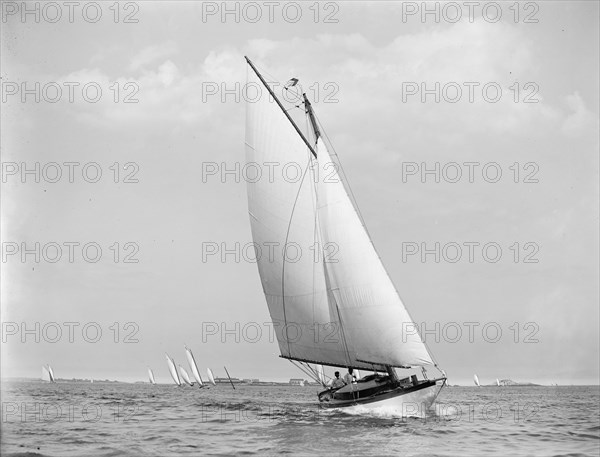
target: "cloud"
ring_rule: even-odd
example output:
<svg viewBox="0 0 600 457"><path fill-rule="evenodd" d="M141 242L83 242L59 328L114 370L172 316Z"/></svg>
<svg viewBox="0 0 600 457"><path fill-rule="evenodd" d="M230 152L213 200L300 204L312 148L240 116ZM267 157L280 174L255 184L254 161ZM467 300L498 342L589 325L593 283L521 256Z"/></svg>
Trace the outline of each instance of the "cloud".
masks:
<svg viewBox="0 0 600 457"><path fill-rule="evenodd" d="M141 50L138 54L134 56L129 66L129 70L133 72L143 68L159 60L169 57L178 52L178 48L176 43L170 41L162 44L148 46Z"/></svg>
<svg viewBox="0 0 600 457"><path fill-rule="evenodd" d="M589 110L578 92L565 97L566 103L571 111L563 122L561 129L564 134L568 136L577 136L582 134L583 132L592 130L597 131L598 127L598 117Z"/></svg>
<svg viewBox="0 0 600 457"><path fill-rule="evenodd" d="M202 101L202 94L200 90L203 80L202 71L198 68L192 68L184 73L171 59L155 64L153 68L144 69L138 77L121 76L116 79L109 78L108 74L97 68L79 70L61 77L61 81L77 82L82 86L91 82L97 84L103 91L100 101L92 104L79 100L66 108L80 121L97 125L101 124L107 128L122 128L123 123L152 125L156 123L166 124L189 123L197 122L209 114L211 108Z"/></svg>

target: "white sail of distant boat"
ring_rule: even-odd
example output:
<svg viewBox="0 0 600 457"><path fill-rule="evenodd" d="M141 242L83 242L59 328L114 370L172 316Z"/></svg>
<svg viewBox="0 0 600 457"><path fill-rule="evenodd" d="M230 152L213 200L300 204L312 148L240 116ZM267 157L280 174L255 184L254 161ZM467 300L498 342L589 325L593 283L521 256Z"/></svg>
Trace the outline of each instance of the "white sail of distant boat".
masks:
<svg viewBox="0 0 600 457"><path fill-rule="evenodd" d="M179 386L181 386L181 382L179 376L174 360L167 354L166 355L165 353L169 370L169 371L175 383Z"/></svg>
<svg viewBox="0 0 600 457"><path fill-rule="evenodd" d="M195 359L191 350L186 346L185 347L186 357L188 361L188 363L192 372L192 374L195 379L201 387L203 386L203 382L200 375Z"/></svg>
<svg viewBox="0 0 600 457"><path fill-rule="evenodd" d="M499 386L500 386L500 382L499 379L496 379L496 385Z"/></svg>
<svg viewBox="0 0 600 457"><path fill-rule="evenodd" d="M478 376L475 373L474 376L474 381L475 385L480 387L480 384Z"/></svg>
<svg viewBox="0 0 600 457"><path fill-rule="evenodd" d="M50 382L55 382L55 378L53 370L51 366L49 365L47 365L47 369L49 377Z"/></svg>
<svg viewBox="0 0 600 457"><path fill-rule="evenodd" d="M287 108L280 99L287 88L268 83L250 60L245 58L252 71L248 71L248 84L266 89L261 96L246 103L246 164L276 163L294 166L298 179L292 179L284 171L266 179L247 180L248 210L253 240L259 248L275 243L283 249L274 256L256 256L262 286L282 357L288 359L314 379L318 379L316 365L368 370L375 373L354 384L320 393L319 400L324 406L341 407L360 404L367 408L389 407L398 412L406 402L430 407L443 385L444 376L431 380L423 370L427 366L437 367L373 245L356 205L338 157L324 140L325 136L305 93ZM411 387L397 376L395 369L418 369L424 373L421 381L414 375L409 378ZM306 115L307 129L306 136L288 111L298 109L298 117ZM333 336L315 338L315 325L333 331Z"/></svg>
<svg viewBox="0 0 600 457"><path fill-rule="evenodd" d="M43 381L52 382L52 380L49 369L47 365L43 366L42 367L42 376L41 378Z"/></svg>
<svg viewBox="0 0 600 457"><path fill-rule="evenodd" d="M187 385L193 386L193 383L190 378L189 375L185 369L180 365L179 364L179 369L181 376Z"/></svg>
<svg viewBox="0 0 600 457"><path fill-rule="evenodd" d="M148 368L149 383L150 382L152 384L156 384L155 378L153 373L152 369Z"/></svg>
<svg viewBox="0 0 600 457"><path fill-rule="evenodd" d="M207 368L207 374L209 382L216 386L216 385L213 373L211 369L209 368Z"/></svg>

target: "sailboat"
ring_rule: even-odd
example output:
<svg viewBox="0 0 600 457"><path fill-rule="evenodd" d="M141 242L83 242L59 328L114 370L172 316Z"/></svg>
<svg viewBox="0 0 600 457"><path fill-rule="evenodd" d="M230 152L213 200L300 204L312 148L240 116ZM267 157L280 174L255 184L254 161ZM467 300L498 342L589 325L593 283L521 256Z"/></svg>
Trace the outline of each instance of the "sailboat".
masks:
<svg viewBox="0 0 600 457"><path fill-rule="evenodd" d="M194 377L199 386L199 387L203 387L203 382L201 377L194 357L193 354L190 349L186 346L183 347L185 347L186 357L191 370Z"/></svg>
<svg viewBox="0 0 600 457"><path fill-rule="evenodd" d="M180 365L179 364L179 369L181 376L187 385L193 386L193 382L191 380L189 375L185 369Z"/></svg>
<svg viewBox="0 0 600 457"><path fill-rule="evenodd" d="M174 381L178 386L181 386L181 382L174 360L167 354L165 354L166 356L168 366L170 374Z"/></svg>
<svg viewBox="0 0 600 457"><path fill-rule="evenodd" d="M52 369L50 365L46 365L42 367L42 380L50 382L55 382L54 374Z"/></svg>
<svg viewBox="0 0 600 457"><path fill-rule="evenodd" d="M48 369L50 377L51 382L56 382L54 373L52 367L49 365L48 364Z"/></svg>
<svg viewBox="0 0 600 457"><path fill-rule="evenodd" d="M260 179L247 179L248 209L253 240L259 248L275 244L284 251L274 256L257 255L258 270L282 357L289 360L315 380L321 382L317 366L349 367L373 372L357 381L338 389L327 389L318 394L319 403L326 407L349 407L361 405L369 409L384 408L402 412L406 404L431 406L443 386L446 376L437 366L413 323L374 247L348 185L347 180L307 97L304 93L286 108L280 99L289 100L290 89L299 87L297 79L290 85L269 84L248 57L248 85L262 89L262 95L246 102L246 165L274 163L280 165L280 169ZM399 376L395 370L421 369L422 376ZM292 115L305 116L308 129L304 134ZM425 367L434 367L442 374L430 380ZM333 250L340 255L332 259Z"/></svg>
<svg viewBox="0 0 600 457"><path fill-rule="evenodd" d="M480 384L478 376L475 373L474 376L474 382L476 386L480 387Z"/></svg>
<svg viewBox="0 0 600 457"><path fill-rule="evenodd" d="M496 384L499 388L500 385L500 382L498 378L496 380Z"/></svg>
<svg viewBox="0 0 600 457"><path fill-rule="evenodd" d="M216 385L213 373L211 369L209 368L207 368L207 374L209 382L214 386L216 386Z"/></svg>
<svg viewBox="0 0 600 457"><path fill-rule="evenodd" d="M155 384L156 384L155 378L153 372L149 367L148 370L149 382L154 385Z"/></svg>

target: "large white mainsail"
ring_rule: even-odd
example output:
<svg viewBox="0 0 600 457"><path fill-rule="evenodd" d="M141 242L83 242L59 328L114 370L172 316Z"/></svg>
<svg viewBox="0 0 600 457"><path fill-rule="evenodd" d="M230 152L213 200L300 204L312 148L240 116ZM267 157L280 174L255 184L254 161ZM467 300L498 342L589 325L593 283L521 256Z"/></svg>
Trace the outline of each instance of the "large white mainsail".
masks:
<svg viewBox="0 0 600 457"><path fill-rule="evenodd" d="M185 347L186 357L188 361L188 363L192 372L192 374L200 386L204 385L203 384L195 359L192 352L191 351L186 345Z"/></svg>
<svg viewBox="0 0 600 457"><path fill-rule="evenodd" d="M246 159L248 165L264 170L260 179L247 180L249 212L254 242L262 252L257 261L262 284L282 356L291 359L329 365L382 370L384 366L420 366L434 364L426 347L415 331L410 317L375 251L337 172L332 176L331 159L324 143L320 140L317 146L318 174L316 179L312 152L290 120L268 94L257 75L250 71L247 84L262 87L262 96L247 102ZM337 259L325 259L323 249L328 244L339 252ZM275 244L281 249L273 256L266 255L267 246ZM284 256L281 247L293 247L293 254ZM276 172L266 174L266 163Z"/></svg>
<svg viewBox="0 0 600 457"><path fill-rule="evenodd" d="M351 363L356 367L358 363L349 359L344 347L336 314L330 309L322 260L318 251L321 247L320 234L317 221L315 188L310 168L312 164L312 154L291 123L262 86L262 94L256 101L247 103L246 145L246 159L248 164L255 164L264 171L260 180L247 180L249 212L254 243L258 249L257 262L264 292L282 356L289 358L330 365L345 366ZM250 72L247 83L263 86L254 74ZM276 172L267 174L266 164L270 164ZM275 246L274 255L270 255L269 246Z"/></svg>
<svg viewBox="0 0 600 457"><path fill-rule="evenodd" d="M169 370L169 371L175 383L180 387L181 383L178 372L177 371L174 360L167 354L166 355L165 353Z"/></svg>

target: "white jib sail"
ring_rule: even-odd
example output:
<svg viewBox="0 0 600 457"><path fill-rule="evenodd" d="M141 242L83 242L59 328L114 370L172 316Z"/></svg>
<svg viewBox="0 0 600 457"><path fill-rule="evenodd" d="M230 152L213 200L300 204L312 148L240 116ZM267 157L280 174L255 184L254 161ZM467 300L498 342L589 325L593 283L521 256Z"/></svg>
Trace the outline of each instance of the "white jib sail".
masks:
<svg viewBox="0 0 600 457"><path fill-rule="evenodd" d="M150 368L148 368L148 372L149 380L151 384L156 384L153 372Z"/></svg>
<svg viewBox="0 0 600 457"><path fill-rule="evenodd" d="M190 379L189 375L185 369L180 365L179 364L179 369L182 377L186 384L193 386L193 384L191 380Z"/></svg>
<svg viewBox="0 0 600 457"><path fill-rule="evenodd" d="M186 357L188 361L188 363L192 372L192 374L200 386L204 385L203 384L195 359L192 352L191 351L186 345L185 347Z"/></svg>
<svg viewBox="0 0 600 457"><path fill-rule="evenodd" d="M46 381L50 382L51 380L48 368L46 367L48 366L43 366L42 369L42 375L41 379L44 381Z"/></svg>
<svg viewBox="0 0 600 457"><path fill-rule="evenodd" d="M394 366L422 366L435 364L417 331L412 319L401 300L370 239L347 193L337 168L324 142L319 138L317 148L319 166L318 189L318 212L323 242L335 245L338 253L336 261L325 262L327 287L330 292L330 300L339 311L342 326L348 349L353 359Z"/></svg>
<svg viewBox="0 0 600 457"><path fill-rule="evenodd" d="M478 376L475 373L474 376L474 382L476 386L480 386L480 384Z"/></svg>
<svg viewBox="0 0 600 457"><path fill-rule="evenodd" d="M168 366L170 374L174 381L178 386L182 384L181 383L175 364L175 363L172 358L169 357L167 353L166 356Z"/></svg>

